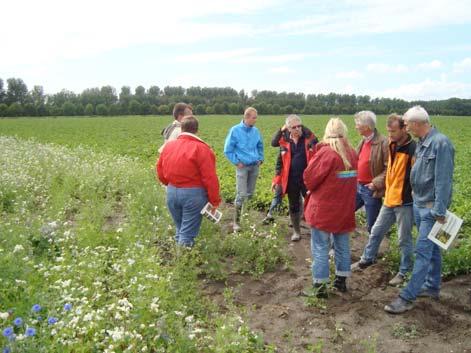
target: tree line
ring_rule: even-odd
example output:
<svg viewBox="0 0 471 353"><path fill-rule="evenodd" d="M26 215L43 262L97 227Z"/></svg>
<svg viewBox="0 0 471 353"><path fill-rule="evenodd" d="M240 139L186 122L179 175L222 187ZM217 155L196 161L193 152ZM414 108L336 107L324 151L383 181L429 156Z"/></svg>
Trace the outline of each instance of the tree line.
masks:
<svg viewBox="0 0 471 353"><path fill-rule="evenodd" d="M381 98L372 98L367 95L343 94L332 93L326 94L308 94L291 92L261 91L253 90L250 95L243 90L239 91L229 87L191 87L187 88L167 86L163 88L152 86L148 88L137 86L133 92L129 86L123 86L118 94L113 86L104 86L100 88L88 88L79 94L65 89L55 94L45 94L42 86L36 85L30 90L21 78L10 78L6 80L6 88L4 82L0 77L0 117L37 116L73 116L166 115L171 114L174 104L182 101L191 104L196 115L213 114L241 114L248 105L256 108L260 114L352 114L361 110L371 110L379 114L400 113L417 104L422 105L431 115L452 115L471 116L471 99L450 98L445 100L419 101L406 101L401 99Z"/></svg>

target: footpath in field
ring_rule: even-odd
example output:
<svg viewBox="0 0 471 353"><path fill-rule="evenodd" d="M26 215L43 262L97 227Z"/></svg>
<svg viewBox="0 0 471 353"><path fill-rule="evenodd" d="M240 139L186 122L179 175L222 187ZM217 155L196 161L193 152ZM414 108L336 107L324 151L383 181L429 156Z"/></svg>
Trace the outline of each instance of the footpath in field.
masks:
<svg viewBox="0 0 471 353"><path fill-rule="evenodd" d="M408 352L412 353L433 352L471 352L471 275L463 276L443 282L440 302L423 297L417 300L415 309L397 317L384 312L383 307L398 295L400 289L387 285L392 276L381 261L361 272L354 272L348 283L349 291L345 294L333 292L326 301L309 301L299 293L311 285L310 242L309 230L304 228L302 240L296 243L289 242L289 231L284 224L292 265L264 275L259 279L237 274L230 275L226 283L213 281L204 281L202 286L205 293L225 311L224 292L228 287L234 292L234 301L246 315L253 330L263 335L266 343L275 345L279 352L378 352L391 353ZM352 239L351 244L353 261L358 260L368 237L360 231ZM386 238L380 251L384 252L389 246ZM224 225L229 235L230 229L229 225Z"/></svg>

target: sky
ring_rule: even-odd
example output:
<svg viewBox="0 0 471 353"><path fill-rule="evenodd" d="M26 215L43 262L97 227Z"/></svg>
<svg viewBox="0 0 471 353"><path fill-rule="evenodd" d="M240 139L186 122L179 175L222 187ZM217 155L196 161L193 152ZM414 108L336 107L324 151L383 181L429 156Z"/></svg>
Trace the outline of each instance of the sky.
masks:
<svg viewBox="0 0 471 353"><path fill-rule="evenodd" d="M87 88L111 85L119 92L123 85L132 87L171 86L232 87L249 93L253 90L268 90L314 94L331 92L417 100L445 99L450 97L471 98L471 0L398 0L392 1L378 0L298 1L278 0L170 0L164 1L130 0L16 0L3 2L1 9L2 38L0 42L0 78L21 77L30 89L35 85L42 85L46 93L55 93L65 88L78 93Z"/></svg>

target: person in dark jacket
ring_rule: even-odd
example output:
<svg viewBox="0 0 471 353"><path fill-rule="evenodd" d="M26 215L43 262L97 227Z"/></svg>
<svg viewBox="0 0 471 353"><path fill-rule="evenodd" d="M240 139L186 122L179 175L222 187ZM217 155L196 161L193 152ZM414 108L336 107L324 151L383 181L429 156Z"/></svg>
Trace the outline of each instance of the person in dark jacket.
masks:
<svg viewBox="0 0 471 353"><path fill-rule="evenodd" d="M289 213L294 232L291 238L292 242L301 240L301 232L300 227L302 198L306 195L306 190L303 179L303 173L308 163L312 156L314 147L318 140L310 130L303 126L300 117L294 114L288 116L284 126L275 133L271 141L272 147L280 147L281 162L277 171L273 184L281 187L282 195L287 194L289 203Z"/></svg>

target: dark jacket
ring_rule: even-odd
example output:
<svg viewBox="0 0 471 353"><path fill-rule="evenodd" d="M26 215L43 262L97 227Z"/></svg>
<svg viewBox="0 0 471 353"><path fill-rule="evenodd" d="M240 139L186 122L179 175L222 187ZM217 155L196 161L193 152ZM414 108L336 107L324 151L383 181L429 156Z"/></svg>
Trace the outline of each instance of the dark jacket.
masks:
<svg viewBox="0 0 471 353"><path fill-rule="evenodd" d="M274 147L280 147L280 151L277 160L275 175L273 182L275 184L281 184L284 195L286 192L291 164L291 155L290 134L288 130L282 131L280 128L274 135L270 144ZM317 137L306 127L302 126L302 137L304 138L304 142L307 164L308 164L313 155L314 147L318 141Z"/></svg>

